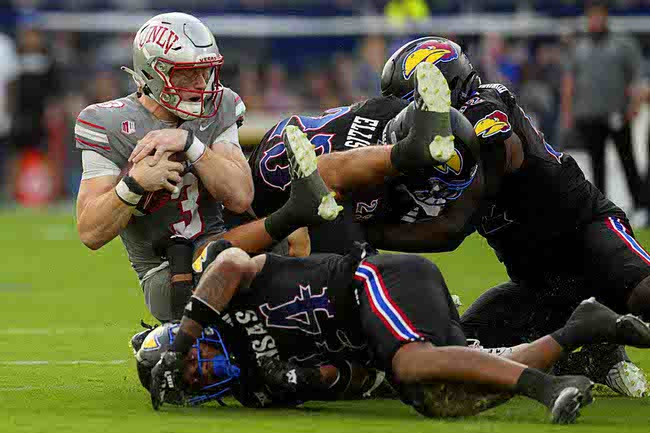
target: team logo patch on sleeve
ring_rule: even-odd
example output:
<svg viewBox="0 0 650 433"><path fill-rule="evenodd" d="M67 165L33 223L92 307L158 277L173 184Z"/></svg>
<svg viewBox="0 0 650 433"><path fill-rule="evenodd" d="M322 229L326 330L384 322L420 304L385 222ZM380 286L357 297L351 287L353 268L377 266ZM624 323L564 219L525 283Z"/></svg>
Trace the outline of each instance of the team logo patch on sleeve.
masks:
<svg viewBox="0 0 650 433"><path fill-rule="evenodd" d="M486 138L493 136L499 133L504 133L511 130L511 126L509 123L508 116L500 110L495 110L477 122L474 127L476 135L479 137Z"/></svg>
<svg viewBox="0 0 650 433"><path fill-rule="evenodd" d="M403 74L405 79L409 79L414 72L418 64L425 62L436 64L440 62L448 62L458 58L458 53L452 45L444 41L428 40L416 46L414 50L404 59L403 68Z"/></svg>

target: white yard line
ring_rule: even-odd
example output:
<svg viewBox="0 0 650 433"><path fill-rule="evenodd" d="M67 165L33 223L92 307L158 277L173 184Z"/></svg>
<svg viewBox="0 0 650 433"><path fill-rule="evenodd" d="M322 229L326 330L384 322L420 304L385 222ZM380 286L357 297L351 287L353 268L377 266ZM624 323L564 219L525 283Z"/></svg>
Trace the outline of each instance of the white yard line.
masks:
<svg viewBox="0 0 650 433"><path fill-rule="evenodd" d="M29 366L52 365L119 365L127 363L129 361L122 359L118 360L69 360L59 361L37 360L22 360L4 361L0 361L0 365L11 366Z"/></svg>
<svg viewBox="0 0 650 433"><path fill-rule="evenodd" d="M133 333L138 332L137 327L129 328L116 328L108 326L106 327L97 327L85 328L81 327L77 328L10 328L0 329L0 335L54 335L73 334L96 333L110 331L114 331L127 333L129 332Z"/></svg>
<svg viewBox="0 0 650 433"><path fill-rule="evenodd" d="M69 389L77 389L81 386L77 385L61 385L57 386L31 386L9 387L0 387L0 392L17 392L23 391L46 390Z"/></svg>

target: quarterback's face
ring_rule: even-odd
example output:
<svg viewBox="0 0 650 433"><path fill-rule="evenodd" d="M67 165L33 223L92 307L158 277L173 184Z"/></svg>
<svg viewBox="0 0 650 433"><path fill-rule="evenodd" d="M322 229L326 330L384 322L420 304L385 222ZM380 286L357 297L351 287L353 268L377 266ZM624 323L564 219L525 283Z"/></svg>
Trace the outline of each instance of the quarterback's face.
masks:
<svg viewBox="0 0 650 433"><path fill-rule="evenodd" d="M170 77L173 86L180 89L179 92L183 101L192 102L200 102L201 98L201 94L197 92L204 91L210 78L213 68L211 67L204 67L202 68L182 68L173 70Z"/></svg>
<svg viewBox="0 0 650 433"><path fill-rule="evenodd" d="M192 348L185 358L185 364L184 379L185 383L189 385L190 389L197 391L206 386L219 382L222 378L217 377L214 371L212 362L203 362L199 371L198 354L198 348ZM200 343L201 359L207 359L214 358L223 352L214 347L204 343Z"/></svg>

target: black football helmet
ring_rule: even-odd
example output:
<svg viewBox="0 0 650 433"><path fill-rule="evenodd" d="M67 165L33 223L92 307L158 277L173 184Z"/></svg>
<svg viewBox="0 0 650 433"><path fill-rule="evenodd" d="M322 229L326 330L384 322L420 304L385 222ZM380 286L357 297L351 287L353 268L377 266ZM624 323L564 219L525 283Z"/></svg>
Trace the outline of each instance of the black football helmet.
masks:
<svg viewBox="0 0 650 433"><path fill-rule="evenodd" d="M382 72L381 83L382 95L399 97L403 99L412 100L414 88L414 75L417 65L423 62L427 62L435 64L443 74L448 82L451 93L451 103L454 108L460 108L478 87L481 83L480 78L467 57L458 44L450 40L440 37L430 36L411 41L399 48L387 61Z"/></svg>

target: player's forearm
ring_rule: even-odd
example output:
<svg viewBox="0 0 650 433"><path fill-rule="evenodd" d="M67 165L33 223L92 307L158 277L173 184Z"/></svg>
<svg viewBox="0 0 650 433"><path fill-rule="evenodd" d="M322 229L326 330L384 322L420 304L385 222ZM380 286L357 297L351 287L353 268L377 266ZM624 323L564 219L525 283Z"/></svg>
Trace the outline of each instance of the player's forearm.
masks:
<svg viewBox="0 0 650 433"><path fill-rule="evenodd" d="M234 228L225 233L223 238L229 241L235 246L249 253L259 253L269 248L273 243L273 239L266 231L264 223L264 219L261 219Z"/></svg>
<svg viewBox="0 0 650 433"><path fill-rule="evenodd" d="M374 146L343 152L337 152L321 155L318 159L318 169L326 185L331 189L341 194L370 186L383 184L386 177L400 175L392 166L390 158L390 150L392 146Z"/></svg>
<svg viewBox="0 0 650 433"><path fill-rule="evenodd" d="M113 189L85 203L84 208L79 211L77 217L77 227L81 241L89 248L93 250L97 250L115 238L127 225L133 214L135 207L126 204L120 200Z"/></svg>
<svg viewBox="0 0 650 433"><path fill-rule="evenodd" d="M205 154L194 166L202 182L213 197L217 200L222 201L226 208L236 213L243 213L249 208L252 202L254 191L252 177L248 164L241 164L217 153L208 148Z"/></svg>

